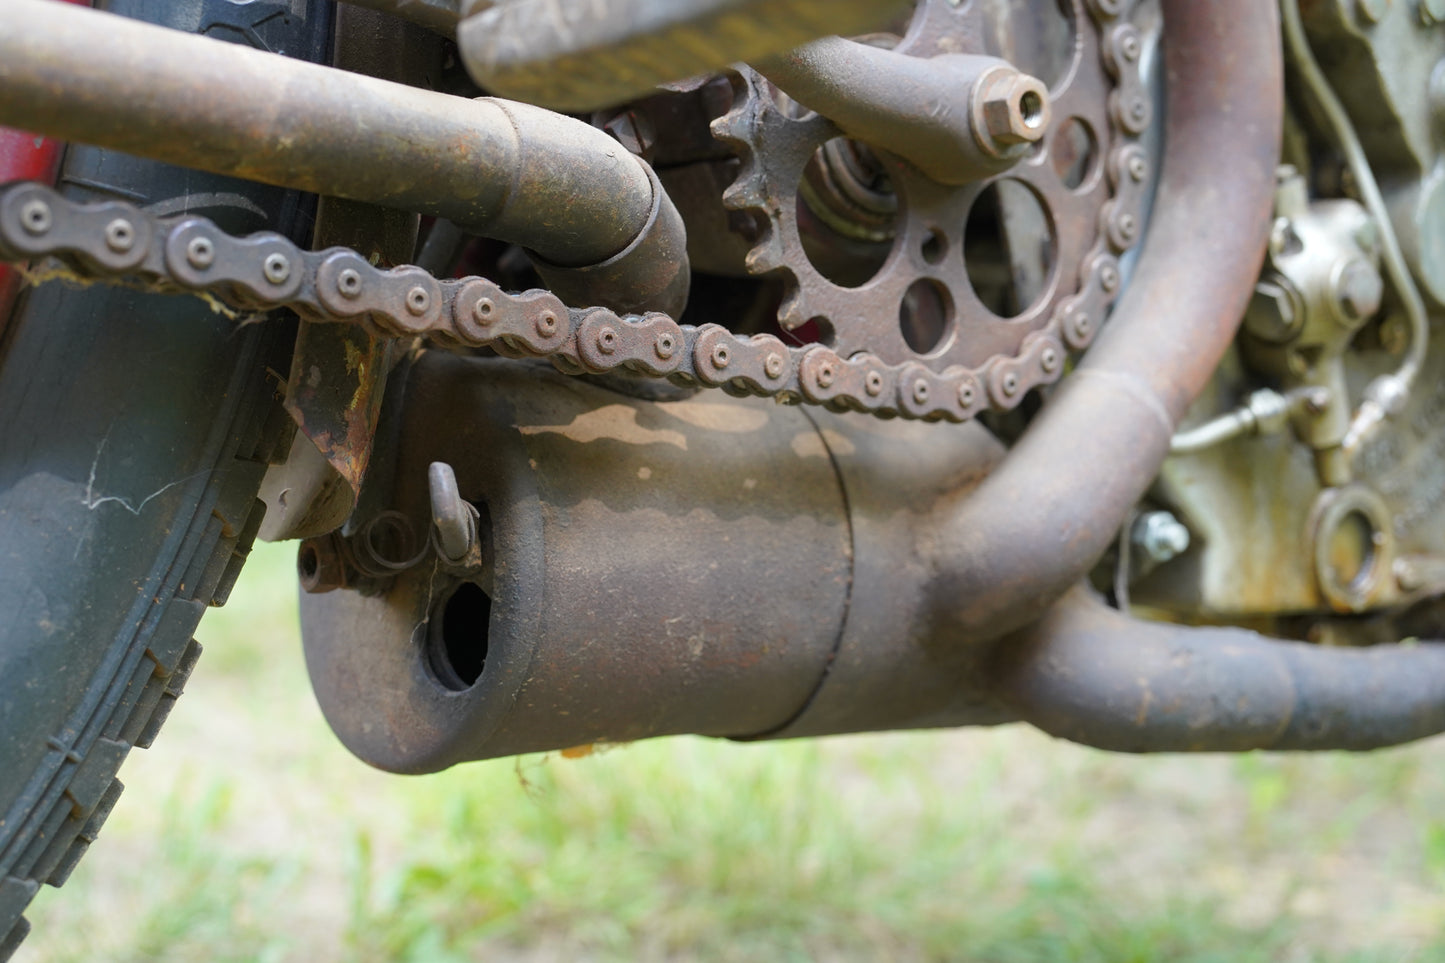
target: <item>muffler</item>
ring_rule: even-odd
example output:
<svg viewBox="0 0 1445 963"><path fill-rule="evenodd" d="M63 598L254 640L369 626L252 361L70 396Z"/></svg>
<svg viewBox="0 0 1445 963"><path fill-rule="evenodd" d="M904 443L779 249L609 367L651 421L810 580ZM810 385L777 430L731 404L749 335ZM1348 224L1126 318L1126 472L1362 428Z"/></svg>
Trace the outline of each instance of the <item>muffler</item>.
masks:
<svg viewBox="0 0 1445 963"><path fill-rule="evenodd" d="M479 510L483 562L474 573L455 572L433 552L371 593L340 591L303 597L302 616L308 668L322 709L343 742L365 761L384 769L413 773L438 770L459 761L678 733L747 738L865 729L994 721L999 715L971 685L977 653L931 643L924 605L927 579L913 550L931 518L971 490L1003 453L984 428L879 422L710 393L667 403L632 398L529 364L425 353L407 375L385 515L424 533L429 523L428 465L451 464L461 496Z"/></svg>

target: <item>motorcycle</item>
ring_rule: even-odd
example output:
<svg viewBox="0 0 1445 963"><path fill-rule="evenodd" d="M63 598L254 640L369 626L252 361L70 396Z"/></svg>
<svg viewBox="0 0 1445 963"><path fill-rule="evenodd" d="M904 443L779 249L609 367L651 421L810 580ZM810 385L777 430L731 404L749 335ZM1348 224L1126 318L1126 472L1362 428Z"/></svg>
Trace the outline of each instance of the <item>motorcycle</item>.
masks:
<svg viewBox="0 0 1445 963"><path fill-rule="evenodd" d="M0 25L0 261L0 481L0 960L25 937L24 909L42 882L61 886L116 804L126 754L151 744L201 652L192 634L205 608L224 603L255 540L297 540L306 664L327 722L357 757L389 772L429 773L471 760L691 733L746 741L1024 721L1063 738L1119 752L1373 750L1445 731L1445 650L1435 644L1445 586L1445 391L1436 329L1445 301L1440 122L1445 5L1374 0L1068 0L1019 6L979 0L689 0L558 5L537 0L180 0L172 4L8 0Z"/></svg>

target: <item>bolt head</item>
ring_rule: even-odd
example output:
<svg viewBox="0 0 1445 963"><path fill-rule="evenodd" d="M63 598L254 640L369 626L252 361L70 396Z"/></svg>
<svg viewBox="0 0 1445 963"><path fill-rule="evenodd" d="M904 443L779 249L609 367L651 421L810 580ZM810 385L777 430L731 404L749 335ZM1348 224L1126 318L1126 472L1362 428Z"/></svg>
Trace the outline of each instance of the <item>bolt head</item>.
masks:
<svg viewBox="0 0 1445 963"><path fill-rule="evenodd" d="M1348 323L1355 324L1370 318L1379 311L1383 299L1384 283L1379 271L1364 259L1356 258L1348 262L1341 270L1337 278L1335 295L1340 315Z"/></svg>
<svg viewBox="0 0 1445 963"><path fill-rule="evenodd" d="M1132 541L1148 558L1161 565L1177 557L1187 550L1191 542L1189 529L1168 511L1156 511L1141 515L1135 522L1132 533Z"/></svg>
<svg viewBox="0 0 1445 963"><path fill-rule="evenodd" d="M1246 312L1245 325L1250 334L1270 343L1282 343L1290 340L1298 334L1303 321L1303 315L1298 306L1298 297L1290 284L1280 277L1270 277L1262 280L1258 283Z"/></svg>

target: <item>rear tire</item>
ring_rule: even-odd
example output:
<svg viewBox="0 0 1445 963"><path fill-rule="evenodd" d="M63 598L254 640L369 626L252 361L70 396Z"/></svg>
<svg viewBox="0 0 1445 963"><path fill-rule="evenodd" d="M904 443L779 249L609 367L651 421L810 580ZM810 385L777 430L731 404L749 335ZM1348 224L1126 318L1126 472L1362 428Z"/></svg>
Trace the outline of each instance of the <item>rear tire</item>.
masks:
<svg viewBox="0 0 1445 963"><path fill-rule="evenodd" d="M122 791L116 772L131 748L150 746L201 652L192 635L205 608L226 602L265 513L256 495L267 466L285 458L295 428L279 402L295 327L281 317L239 327L194 298L158 296L105 287L74 288L51 283L22 295L0 341L0 794L0 961L7 960L29 928L22 914L41 883L61 886L97 834ZM122 198L159 213L199 213L234 233L276 229L303 243L310 237L312 201L303 195L78 146L69 149L59 178L62 192L78 199ZM233 2L229 0L102 0L97 5L121 14L321 62L329 55L331 10L328 0Z"/></svg>

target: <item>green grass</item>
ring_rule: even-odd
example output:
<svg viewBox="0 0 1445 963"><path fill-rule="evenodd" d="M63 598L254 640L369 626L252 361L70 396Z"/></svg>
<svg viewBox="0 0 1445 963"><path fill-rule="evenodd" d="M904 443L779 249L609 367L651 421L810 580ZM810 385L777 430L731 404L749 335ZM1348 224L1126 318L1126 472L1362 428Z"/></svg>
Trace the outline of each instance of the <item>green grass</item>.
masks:
<svg viewBox="0 0 1445 963"><path fill-rule="evenodd" d="M336 744L311 700L297 637L290 547L261 549L228 608L208 617L199 634L208 649L155 749L134 754L121 775L129 787L100 838L62 891L45 890L30 911L36 929L16 961L746 960L1209 961L1445 961L1445 744L1438 742L1371 755L1128 758L1079 749L1024 729L881 735L759 746L677 738L617 748L577 761L550 756L463 766L435 777L403 778L370 771Z"/></svg>

